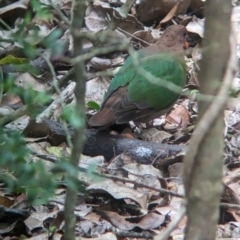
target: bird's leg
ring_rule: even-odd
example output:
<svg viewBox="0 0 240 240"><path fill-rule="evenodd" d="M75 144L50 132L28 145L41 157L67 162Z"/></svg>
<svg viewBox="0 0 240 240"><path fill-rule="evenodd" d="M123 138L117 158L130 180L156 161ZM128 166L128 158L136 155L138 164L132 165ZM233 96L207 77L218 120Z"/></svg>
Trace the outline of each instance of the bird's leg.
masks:
<svg viewBox="0 0 240 240"><path fill-rule="evenodd" d="M150 129L153 125L153 121L149 121L151 122L147 122L146 125L146 129Z"/></svg>
<svg viewBox="0 0 240 240"><path fill-rule="evenodd" d="M141 132L140 128L132 121L129 122L130 128L131 128L133 133L135 134L133 135L139 136Z"/></svg>

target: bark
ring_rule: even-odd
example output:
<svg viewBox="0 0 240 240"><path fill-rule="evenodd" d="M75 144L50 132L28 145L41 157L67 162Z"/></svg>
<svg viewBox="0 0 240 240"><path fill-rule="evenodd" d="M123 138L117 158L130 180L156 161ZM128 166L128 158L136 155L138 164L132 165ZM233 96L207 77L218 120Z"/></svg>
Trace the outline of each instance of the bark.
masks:
<svg viewBox="0 0 240 240"><path fill-rule="evenodd" d="M219 105L214 114L207 110L216 105L216 101L210 104L209 102L199 102L199 111L198 124L193 137L191 140L184 164L184 182L186 191L187 203L187 209L188 223L185 230L185 240L191 240L204 239L206 240L215 239L216 229L219 216L219 207L220 199L223 189L222 181L223 153L224 142L223 141L223 110L224 102L219 100ZM206 1L205 10L206 21L205 24L205 37L203 43L203 57L200 63L201 71L199 77L201 85L200 90L202 94L213 95L221 95L222 98L227 95L229 85L229 76L226 77L231 54L230 47L230 31L231 1L219 0ZM226 89L220 88L222 84Z"/></svg>
<svg viewBox="0 0 240 240"><path fill-rule="evenodd" d="M171 164L178 162L182 160L182 156L175 157L180 151L185 151L186 147L183 145L171 145L155 143L136 139L131 139L122 137L117 135L113 135L105 131L101 131L94 129L86 129L84 132L85 139L86 138L83 150L84 155L95 157L93 156L103 155L108 162L115 156L124 153L130 157L134 160L139 163L148 164L156 164L161 167L166 167ZM26 137L35 138L46 138L52 145L56 146L66 141L66 133L60 123L50 120L45 119L42 123L36 123L36 121L32 120L29 122L28 126L24 129L23 133ZM67 128L71 138L73 139L74 135L74 130L71 128Z"/></svg>
<svg viewBox="0 0 240 240"><path fill-rule="evenodd" d="M158 166L165 167L168 165L180 160L182 160L176 157L170 159L165 159L175 155L185 149L185 146L177 145L172 145L162 144L144 141L136 139L131 139L113 135L106 132L94 130L86 130L85 132L87 139L85 144L83 153L89 156L93 156L102 155L108 160L122 153L124 153L135 161L139 163L146 164L157 164Z"/></svg>

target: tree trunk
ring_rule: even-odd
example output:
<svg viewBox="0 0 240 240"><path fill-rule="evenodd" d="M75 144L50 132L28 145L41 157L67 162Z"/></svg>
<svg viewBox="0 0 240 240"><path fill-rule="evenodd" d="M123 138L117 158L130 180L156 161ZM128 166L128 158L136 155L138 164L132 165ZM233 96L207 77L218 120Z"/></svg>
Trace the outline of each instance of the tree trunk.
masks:
<svg viewBox="0 0 240 240"><path fill-rule="evenodd" d="M199 101L199 109L198 124L196 128L194 136L191 140L184 164L184 182L186 191L187 203L187 211L188 223L185 230L185 240L192 240L202 239L206 240L215 239L216 231L219 215L219 205L220 199L223 189L222 181L223 153L224 144L223 131L224 126L223 117L223 113L224 101L219 100L219 107L215 99L215 105L217 109L213 115L213 111L208 111L214 102ZM231 79L227 78L226 72L229 68L231 56L230 46L231 26L230 22L232 5L231 1L221 0L206 1L205 8L205 35L203 43L203 57L200 63L201 71L199 75L200 83L200 90L202 94L211 95L217 95L226 98ZM201 129L205 130L204 135Z"/></svg>

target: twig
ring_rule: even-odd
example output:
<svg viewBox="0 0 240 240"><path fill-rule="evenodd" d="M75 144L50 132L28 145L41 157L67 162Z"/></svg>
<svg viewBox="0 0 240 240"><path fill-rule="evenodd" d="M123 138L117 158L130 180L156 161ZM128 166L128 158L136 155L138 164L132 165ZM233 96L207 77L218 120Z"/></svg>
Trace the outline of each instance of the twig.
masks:
<svg viewBox="0 0 240 240"><path fill-rule="evenodd" d="M125 178L119 177L109 174L101 174L95 171L93 173L95 176L116 181L131 183L138 187L146 188L149 189L162 193L173 196L181 198L185 197L181 194L171 191L162 188L158 188L142 183L136 182L136 181ZM38 154L34 152L32 152L33 155L37 157L41 158L52 163L56 163L60 161L56 158L51 156ZM79 167L78 166L78 171L83 172L87 171L86 170L85 168Z"/></svg>
<svg viewBox="0 0 240 240"><path fill-rule="evenodd" d="M36 117L36 122L39 123L43 121L45 117L46 118L48 119L51 117L55 110L59 108L60 107L64 107L63 102L70 97L73 93L76 86L76 84L75 82L72 82L60 93L59 97L58 97L40 114Z"/></svg>
<svg viewBox="0 0 240 240"><path fill-rule="evenodd" d="M74 68L71 68L65 75L58 80L58 86L61 87L67 83L67 80L68 82L71 78L72 77L74 76Z"/></svg>
<svg viewBox="0 0 240 240"><path fill-rule="evenodd" d="M74 65L74 69L76 80L76 86L75 93L76 99L75 112L75 116L77 124L75 124L74 129L75 130L74 135L73 146L70 159L70 163L74 169L78 167L80 157L83 150L85 139L84 135L84 131L86 123L85 116L85 89L86 75L84 62L85 61L81 60ZM62 240L71 240L75 239L75 228L76 218L74 214L74 209L76 204L77 198L77 189L69 184L67 188L64 213L65 224L64 229L65 231ZM86 0L72 0L72 18L70 30L75 29L81 29L84 23L84 19L87 2ZM73 48L74 56L78 56L82 54L83 44L83 39L75 36L71 31L73 39ZM66 174L66 178L68 183L74 182L77 177L75 174L75 170Z"/></svg>
<svg viewBox="0 0 240 240"><path fill-rule="evenodd" d="M0 120L0 125L3 126L23 116L27 114L27 108L26 106L22 106L13 113L4 117Z"/></svg>
<svg viewBox="0 0 240 240"><path fill-rule="evenodd" d="M127 42L123 42L117 46L113 46L102 48L93 49L90 53L83 54L74 58L69 58L65 57L63 58L64 60L73 64L75 64L79 62L88 60L97 55L103 54L107 54L116 51L120 51L127 50L129 47L129 42L125 41Z"/></svg>
<svg viewBox="0 0 240 240"><path fill-rule="evenodd" d="M4 21L0 18L0 22L7 30L12 31L12 28Z"/></svg>
<svg viewBox="0 0 240 240"><path fill-rule="evenodd" d="M92 42L97 42L101 43L106 44L106 41L110 40L111 44L119 44L119 39L115 38L113 38L113 31L109 30L111 31L107 30L107 29L101 32L95 33L87 32L83 32L79 30L75 30L75 29L71 31L73 35L74 34L77 37L85 38ZM65 25L60 25L60 29L61 28L64 30L69 30L69 27ZM121 42L122 44L122 41Z"/></svg>
<svg viewBox="0 0 240 240"><path fill-rule="evenodd" d="M224 203L220 203L220 207L221 207L229 209L240 210L240 205L234 204Z"/></svg>
<svg viewBox="0 0 240 240"><path fill-rule="evenodd" d="M150 46L151 44L147 42L142 39L137 37L130 33L118 27L117 26L117 31L118 29L121 33L122 32L127 35L143 43L145 43L145 44Z"/></svg>
<svg viewBox="0 0 240 240"><path fill-rule="evenodd" d="M0 103L2 103L3 89L3 85L4 79L3 75L2 68L0 68Z"/></svg>
<svg viewBox="0 0 240 240"><path fill-rule="evenodd" d="M73 94L76 84L72 82L72 84L71 82L62 93L58 85L57 77L52 64L50 61L49 57L43 55L43 57L45 60L49 68L52 75L52 85L57 93L59 94L59 97L53 101L53 103L41 114L37 117L37 122L43 120L43 118L47 118L46 116L46 114L49 118L51 115L60 105L63 111L64 108L64 101L72 95L74 95ZM71 149L72 147L72 145L71 136L68 130L68 128L66 123L64 120L63 124L63 128L66 134L66 139L68 144Z"/></svg>
<svg viewBox="0 0 240 240"><path fill-rule="evenodd" d="M100 174L96 172L94 174L100 177L101 177L117 181L125 182L134 184L135 186L140 187L146 188L157 191L158 192L173 196L181 198L185 197L184 196L184 195L171 191L161 188L157 188L150 186L146 184L136 182L136 181L124 178L118 177L108 174Z"/></svg>
<svg viewBox="0 0 240 240"><path fill-rule="evenodd" d="M53 0L48 0L49 3L54 9L57 13L61 19L62 20L63 20L69 27L71 23L70 22L64 15L60 10L52 1Z"/></svg>
<svg viewBox="0 0 240 240"><path fill-rule="evenodd" d="M126 18L128 13L130 10L132 6L135 2L135 0L128 0L121 6L122 7L118 9L119 14L124 18Z"/></svg>

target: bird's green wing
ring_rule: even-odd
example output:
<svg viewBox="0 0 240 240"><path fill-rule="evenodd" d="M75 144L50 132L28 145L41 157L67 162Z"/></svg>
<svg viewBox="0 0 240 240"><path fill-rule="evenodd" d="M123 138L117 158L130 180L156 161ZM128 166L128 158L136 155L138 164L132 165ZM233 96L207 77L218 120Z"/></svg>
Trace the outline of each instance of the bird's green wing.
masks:
<svg viewBox="0 0 240 240"><path fill-rule="evenodd" d="M157 57L149 58L141 64L142 69L147 72L151 73L156 79L148 79L144 76L138 73L134 77L128 86L128 96L129 100L133 102L141 109L142 104L144 109L146 106L155 109L159 110L167 108L178 98L181 92L177 93L166 87L166 82L169 82L181 88L185 85L186 79L186 72L185 63L178 59L170 55L160 55Z"/></svg>
<svg viewBox="0 0 240 240"><path fill-rule="evenodd" d="M132 60L132 56L129 56L119 71L114 77L111 82L106 95L105 99L107 99L110 94L114 91L121 87L128 85L134 78L136 74L136 69L134 65ZM140 59L144 57L144 54L140 51L134 53L134 57L135 57L138 59Z"/></svg>
<svg viewBox="0 0 240 240"><path fill-rule="evenodd" d="M137 72L131 82L127 86L127 93L125 97L119 103L112 107L115 111L114 115L116 123L124 123L132 120L136 122L146 122L152 119L157 116L165 113L174 103L178 98L180 96L181 92L178 93L171 91L171 89L165 87L166 82L170 82L177 86L181 89L185 85L186 75L185 64L181 61L169 55L160 55L153 58L148 59L141 63L141 67L147 72L151 74L158 79L148 79L144 76Z"/></svg>

